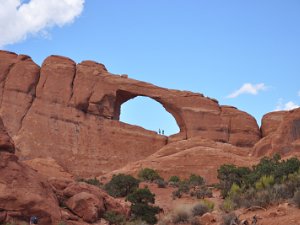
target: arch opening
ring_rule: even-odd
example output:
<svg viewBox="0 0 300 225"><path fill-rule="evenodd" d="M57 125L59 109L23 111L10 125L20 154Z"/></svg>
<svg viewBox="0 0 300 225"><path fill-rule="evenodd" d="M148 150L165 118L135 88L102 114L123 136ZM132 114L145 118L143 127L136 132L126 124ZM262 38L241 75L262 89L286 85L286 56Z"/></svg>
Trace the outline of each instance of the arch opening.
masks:
<svg viewBox="0 0 300 225"><path fill-rule="evenodd" d="M126 101L121 105L120 112L120 121L128 124L140 126L148 130L151 130L168 136L179 133L180 131L179 127L175 119L172 114L171 114L164 108L162 104L153 99L149 97L141 96L131 96L130 100Z"/></svg>

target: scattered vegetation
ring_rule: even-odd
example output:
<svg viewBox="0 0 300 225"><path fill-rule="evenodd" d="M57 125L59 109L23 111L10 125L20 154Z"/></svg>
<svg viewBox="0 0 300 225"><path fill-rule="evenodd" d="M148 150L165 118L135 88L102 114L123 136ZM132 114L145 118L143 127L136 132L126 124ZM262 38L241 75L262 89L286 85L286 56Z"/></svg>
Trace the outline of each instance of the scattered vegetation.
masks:
<svg viewBox="0 0 300 225"><path fill-rule="evenodd" d="M198 199L203 199L206 197L212 197L212 192L205 184L204 178L200 176L195 174L191 174L189 178L190 179L180 180L178 176L173 176L169 179L172 184L171 186L176 187L177 187L177 190L173 191L172 194L173 199L180 198L181 198L183 194L190 194L190 196L195 197Z"/></svg>
<svg viewBox="0 0 300 225"><path fill-rule="evenodd" d="M285 160L281 160L279 155L277 154L270 158L266 157L261 159L259 163L251 168L242 167L238 167L234 165L223 165L218 169L219 188L224 199L225 199L221 207L224 211L229 212L237 208L255 206L266 207L271 204L279 202L285 199L289 199L296 195L297 191L300 187L300 161L296 158L292 158ZM293 201L297 204L295 200ZM300 202L300 195L299 200Z"/></svg>
<svg viewBox="0 0 300 225"><path fill-rule="evenodd" d="M139 184L139 180L138 180L130 175L120 174L116 175L114 175L110 181L104 186L104 188L111 196L116 197L125 197L130 194L132 193L138 188Z"/></svg>

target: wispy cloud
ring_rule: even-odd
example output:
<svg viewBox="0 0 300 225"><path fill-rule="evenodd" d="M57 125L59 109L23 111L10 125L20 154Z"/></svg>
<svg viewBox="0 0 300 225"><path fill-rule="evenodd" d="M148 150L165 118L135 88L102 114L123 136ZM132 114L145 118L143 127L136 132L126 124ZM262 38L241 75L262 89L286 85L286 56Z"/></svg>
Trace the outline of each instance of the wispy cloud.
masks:
<svg viewBox="0 0 300 225"><path fill-rule="evenodd" d="M242 85L242 87L232 93L227 96L227 98L235 98L242 94L248 94L257 95L259 91L262 91L267 89L267 87L264 83L254 84L248 83L246 83Z"/></svg>
<svg viewBox="0 0 300 225"><path fill-rule="evenodd" d="M286 110L290 110L300 107L300 106L292 101L287 101L289 102L284 103L282 98L280 98L277 103L275 110L275 111Z"/></svg>
<svg viewBox="0 0 300 225"><path fill-rule="evenodd" d="M13 44L26 39L28 35L40 33L45 33L45 29L54 26L63 26L74 21L75 18L80 15L83 9L84 3L85 0L31 0L27 1L21 0L1 0L0 15L0 47L10 44Z"/></svg>

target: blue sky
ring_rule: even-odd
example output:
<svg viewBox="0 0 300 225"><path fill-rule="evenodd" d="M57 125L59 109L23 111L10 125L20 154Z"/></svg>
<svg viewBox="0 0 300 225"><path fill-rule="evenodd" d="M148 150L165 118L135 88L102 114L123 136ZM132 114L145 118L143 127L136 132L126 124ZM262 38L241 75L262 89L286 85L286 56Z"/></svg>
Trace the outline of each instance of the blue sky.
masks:
<svg viewBox="0 0 300 225"><path fill-rule="evenodd" d="M251 114L260 122L262 116L269 112L280 109L289 109L300 106L300 1L296 0L283 1L273 0L233 1L213 0L209 1L199 0L90 0L59 0L47 1L39 0L23 1L23 6L19 0L0 0L0 48L22 54L29 54L39 65L47 55L55 54L67 56L78 62L89 59L104 63L110 72L118 74L127 74L132 78L152 83L163 87L202 93L207 96L218 99L221 105L232 105ZM151 130L165 129L166 134L177 133L174 119L169 116L158 103L140 97L122 105L121 119L130 123L139 124ZM28 15L32 16L33 20L24 20Z"/></svg>

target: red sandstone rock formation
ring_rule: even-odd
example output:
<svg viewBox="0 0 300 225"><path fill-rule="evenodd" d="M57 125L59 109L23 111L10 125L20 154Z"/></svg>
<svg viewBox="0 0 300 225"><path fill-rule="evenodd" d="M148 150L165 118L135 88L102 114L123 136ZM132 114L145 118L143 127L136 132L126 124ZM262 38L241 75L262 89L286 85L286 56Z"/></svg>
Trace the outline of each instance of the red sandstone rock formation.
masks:
<svg viewBox="0 0 300 225"><path fill-rule="evenodd" d="M50 56L43 63L40 69L29 57L8 52L0 51L0 99L2 99L0 114L17 148L17 154L23 159L50 157L54 159L62 166L74 175L79 176L91 176L103 174L122 167L128 163L143 159L154 153L168 143L200 136L212 140L228 143L242 147L252 147L260 138L260 131L254 118L248 114L231 107L220 106L217 101L206 97L200 94L183 91L170 90L121 76L110 74L103 65L92 61L84 61L76 65L72 60L59 56ZM137 96L147 96L161 103L165 109L173 115L180 129L179 133L168 138L138 127L119 122L121 104Z"/></svg>
<svg viewBox="0 0 300 225"><path fill-rule="evenodd" d="M256 156L260 156L271 155L278 153L284 156L296 155L296 154L300 155L300 108L289 111L273 112L268 114L263 117L262 124L262 129L264 136L258 143L254 146L252 155Z"/></svg>
<svg viewBox="0 0 300 225"><path fill-rule="evenodd" d="M42 224L52 224L60 220L61 217L57 199L46 179L38 174L35 171L24 164L18 161L18 157L13 154L14 150L13 144L6 132L1 119L0 120L0 198L0 224L9 221L21 222L28 221L31 215L38 215Z"/></svg>
<svg viewBox="0 0 300 225"><path fill-rule="evenodd" d="M113 174L122 173L136 175L143 168L151 168L156 169L163 178L167 180L172 176L176 175L182 178L188 178L192 173L201 175L209 183L217 183L217 171L222 164L233 164L241 166L248 166L257 163L258 159L248 155L252 148L240 148L226 143L216 142L198 137L187 140L183 140L167 145L152 155L144 159L127 165L121 169L114 171L110 174L105 175L108 177L99 177L99 179L107 179Z"/></svg>
<svg viewBox="0 0 300 225"><path fill-rule="evenodd" d="M84 183L74 182L71 176L64 171L57 165L53 163L53 160L34 160L24 163L18 160L17 156L13 154L14 150L14 146L3 125L0 118L0 213L0 223L13 222L18 224L27 223L32 215L36 215L39 219L39 223L49 225L54 224L58 224L62 219L66 221L91 222L99 221L106 210L113 211L129 216L129 206L125 204L122 200L117 200L109 196L102 190L94 186ZM45 169L45 165L49 165L53 168L47 173ZM58 206L62 204L68 206L68 209L62 209ZM26 165L27 164L36 167L37 171Z"/></svg>

